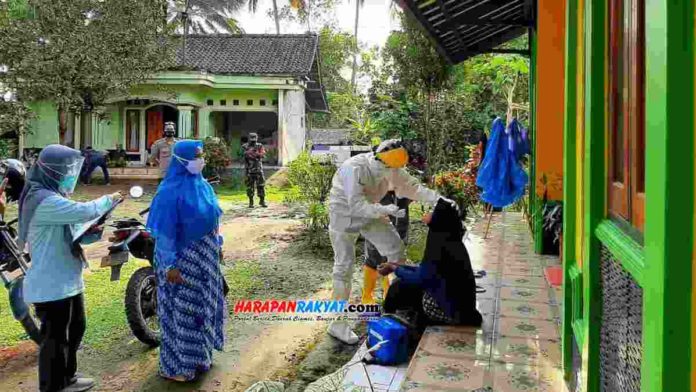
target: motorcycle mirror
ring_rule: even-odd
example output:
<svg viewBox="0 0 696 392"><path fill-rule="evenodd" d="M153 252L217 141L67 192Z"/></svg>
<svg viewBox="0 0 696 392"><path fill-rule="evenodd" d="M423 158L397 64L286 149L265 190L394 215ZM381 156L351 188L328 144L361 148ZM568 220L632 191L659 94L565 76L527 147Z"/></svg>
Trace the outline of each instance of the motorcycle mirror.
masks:
<svg viewBox="0 0 696 392"><path fill-rule="evenodd" d="M132 198L139 198L143 196L144 192L143 188L140 186L133 186L132 188L131 186L129 193Z"/></svg>

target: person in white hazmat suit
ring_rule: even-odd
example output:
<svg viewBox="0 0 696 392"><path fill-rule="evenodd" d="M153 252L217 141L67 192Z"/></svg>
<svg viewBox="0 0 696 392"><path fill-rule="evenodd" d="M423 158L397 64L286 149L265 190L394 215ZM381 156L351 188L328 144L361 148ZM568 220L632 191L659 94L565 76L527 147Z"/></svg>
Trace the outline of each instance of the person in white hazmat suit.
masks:
<svg viewBox="0 0 696 392"><path fill-rule="evenodd" d="M389 221L388 216L401 218L405 217L405 210L401 210L395 205L381 205L380 201L388 191L393 190L398 197L403 197L430 205L436 205L439 199L450 201L424 186L404 169L409 160L408 153L399 140L388 140L381 143L374 153L367 153L354 156L343 163L333 177L329 200L329 215L330 219L329 232L334 255L332 300L348 300L351 292L351 284L356 243L360 234L373 244L382 256L386 257L389 262L404 262L405 246L396 229ZM347 321L336 320L328 327L328 334L347 344L356 344L359 340Z"/></svg>

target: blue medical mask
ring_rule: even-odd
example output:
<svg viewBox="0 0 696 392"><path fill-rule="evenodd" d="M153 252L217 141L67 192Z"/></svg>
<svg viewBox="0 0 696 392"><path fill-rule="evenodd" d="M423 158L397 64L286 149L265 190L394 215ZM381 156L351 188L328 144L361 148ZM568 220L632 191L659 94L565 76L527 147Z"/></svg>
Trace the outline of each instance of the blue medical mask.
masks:
<svg viewBox="0 0 696 392"><path fill-rule="evenodd" d="M69 194L73 193L77 183L77 176L72 175L70 176L66 176L61 179L58 184L59 188L59 191L62 193Z"/></svg>

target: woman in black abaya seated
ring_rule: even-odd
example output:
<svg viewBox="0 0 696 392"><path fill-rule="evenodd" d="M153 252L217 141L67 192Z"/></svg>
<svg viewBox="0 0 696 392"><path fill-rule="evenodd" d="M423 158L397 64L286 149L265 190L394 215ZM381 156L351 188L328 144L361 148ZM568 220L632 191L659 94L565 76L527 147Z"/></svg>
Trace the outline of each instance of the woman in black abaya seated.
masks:
<svg viewBox="0 0 696 392"><path fill-rule="evenodd" d="M469 256L463 242L464 229L457 210L446 202L440 200L433 213L426 214L423 218L423 222L430 226L423 261L417 266L400 265L395 263L384 263L379 268L380 274L387 275L394 272L397 278L390 287L384 303L384 312L389 313L400 311L416 311L419 316L419 324L443 324L480 326L483 318L476 308L476 283Z"/></svg>

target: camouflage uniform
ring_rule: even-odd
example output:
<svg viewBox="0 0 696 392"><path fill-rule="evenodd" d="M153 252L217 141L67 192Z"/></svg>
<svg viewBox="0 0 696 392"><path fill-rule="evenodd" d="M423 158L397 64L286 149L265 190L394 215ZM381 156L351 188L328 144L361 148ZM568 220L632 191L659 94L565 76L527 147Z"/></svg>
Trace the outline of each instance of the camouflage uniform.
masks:
<svg viewBox="0 0 696 392"><path fill-rule="evenodd" d="M397 198L395 192L391 191L384 196L380 202L383 205L396 204L400 209L404 209L406 212L406 217L399 219L394 217L390 217L391 222L395 226L400 237L406 244L408 240L409 218L409 207L411 200L404 198ZM365 241L365 265L376 270L380 264L387 262L386 257L381 256L374 245L367 241Z"/></svg>
<svg viewBox="0 0 696 392"><path fill-rule="evenodd" d="M245 172L246 176L247 194L249 201L249 206L253 207L254 188L255 188L262 207L266 207L265 200L265 179L263 171L262 159L265 155L266 152L262 144L258 143L253 137L250 137L250 141L241 146L244 152Z"/></svg>

